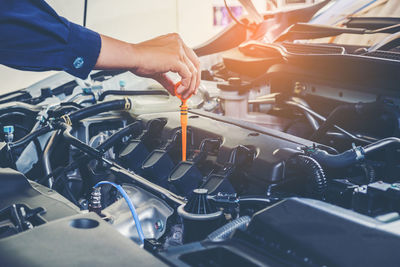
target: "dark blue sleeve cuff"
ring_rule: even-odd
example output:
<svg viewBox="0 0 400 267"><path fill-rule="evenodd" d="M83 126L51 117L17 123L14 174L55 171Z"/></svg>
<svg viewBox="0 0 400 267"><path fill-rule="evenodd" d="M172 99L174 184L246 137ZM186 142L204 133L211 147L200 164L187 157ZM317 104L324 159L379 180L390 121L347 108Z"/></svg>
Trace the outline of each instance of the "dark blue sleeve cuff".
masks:
<svg viewBox="0 0 400 267"><path fill-rule="evenodd" d="M67 46L65 51L63 64L64 66L64 70L70 74L85 80L94 67L97 61L100 52L101 46L101 39L99 34L93 31L81 26L74 23L70 22L69 29L70 29Z"/></svg>

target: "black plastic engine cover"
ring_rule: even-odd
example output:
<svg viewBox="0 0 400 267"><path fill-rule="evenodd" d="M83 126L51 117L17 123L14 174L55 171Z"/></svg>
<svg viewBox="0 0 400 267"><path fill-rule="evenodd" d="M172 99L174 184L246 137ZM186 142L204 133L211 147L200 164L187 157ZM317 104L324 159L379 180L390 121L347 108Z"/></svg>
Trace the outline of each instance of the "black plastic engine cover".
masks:
<svg viewBox="0 0 400 267"><path fill-rule="evenodd" d="M255 151L255 158L248 170L248 178L252 180L247 185L263 190L265 190L264 184L273 183L282 179L282 173L278 170L280 159L273 156L273 151L283 147L294 148L302 146L310 146L313 142L267 128L253 125L210 113L197 110L189 111L188 126L193 133L192 136L193 141L192 148L197 149L202 141L207 138L221 139L222 143L219 149L217 157L217 163L224 165L229 159L230 154L235 147L242 145L247 147ZM153 119L160 118L166 119L167 123L162 131L161 137L164 142L171 138L176 131L180 129L180 117L179 112L167 112L141 115L137 118L145 123Z"/></svg>
<svg viewBox="0 0 400 267"><path fill-rule="evenodd" d="M251 241L253 246L268 248L279 248L287 258L300 257L304 265L310 265L313 260L317 265L336 266L398 266L400 259L400 254L396 251L400 244L399 220L385 223L351 211L316 200L292 198L278 203L257 213L253 218L245 234L236 232L236 239Z"/></svg>
<svg viewBox="0 0 400 267"><path fill-rule="evenodd" d="M46 211L41 215L45 221L50 221L79 213L79 209L75 205L53 190L34 182L30 181L21 173L9 168L0 168L0 210L8 207L14 204L24 204L34 209L35 208L41 207Z"/></svg>

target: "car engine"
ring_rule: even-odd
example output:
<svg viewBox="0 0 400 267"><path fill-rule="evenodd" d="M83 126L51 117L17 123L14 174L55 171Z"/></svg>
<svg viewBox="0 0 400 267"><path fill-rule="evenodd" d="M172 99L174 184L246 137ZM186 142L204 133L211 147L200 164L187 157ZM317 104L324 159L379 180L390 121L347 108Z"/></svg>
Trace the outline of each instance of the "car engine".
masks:
<svg viewBox="0 0 400 267"><path fill-rule="evenodd" d="M187 161L182 161L182 135L179 110L180 100L149 80L123 71L94 71L88 80L82 81L64 73L60 73L22 90L0 96L0 124L2 131L0 146L0 253L4 266L35 265L50 266L57 262L65 266L71 263L105 265L137 264L141 266L159 265L192 266L396 266L400 257L391 249L400 244L400 177L399 173L400 115L399 75L400 57L397 42L385 42L373 47L293 42L310 27L318 37L325 34L314 25L297 23L270 44L253 39L232 47L229 36L236 28L229 28L215 40L196 49L203 63L202 82L199 93L188 100ZM25 251L24 257L15 257L16 251Z"/></svg>

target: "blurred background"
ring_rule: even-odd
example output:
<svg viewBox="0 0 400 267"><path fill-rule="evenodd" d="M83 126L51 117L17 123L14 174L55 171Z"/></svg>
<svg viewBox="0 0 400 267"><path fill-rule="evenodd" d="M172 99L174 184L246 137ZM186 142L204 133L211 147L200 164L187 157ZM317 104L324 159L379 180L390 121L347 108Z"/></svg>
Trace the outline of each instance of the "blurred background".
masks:
<svg viewBox="0 0 400 267"><path fill-rule="evenodd" d="M232 21L226 11L223 0L148 0L144 1L134 0L73 0L46 0L58 13L71 21L81 25L86 21L86 27L103 34L129 42L140 42L167 33L178 32L189 46L196 46L208 40ZM2 78L2 85L0 89L0 94L26 87L56 72L29 72L16 70L0 65L0 78ZM255 6L259 12L299 5L313 2L313 0L252 0ZM246 12L237 0L228 0L227 2L234 14L239 17ZM85 10L86 3L86 20L84 15Z"/></svg>

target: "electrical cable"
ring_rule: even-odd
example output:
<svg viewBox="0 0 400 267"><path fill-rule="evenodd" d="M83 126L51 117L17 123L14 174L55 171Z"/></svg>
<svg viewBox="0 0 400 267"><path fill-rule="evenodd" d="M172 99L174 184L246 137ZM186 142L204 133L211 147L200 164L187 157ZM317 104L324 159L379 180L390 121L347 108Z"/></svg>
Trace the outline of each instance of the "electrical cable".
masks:
<svg viewBox="0 0 400 267"><path fill-rule="evenodd" d="M287 105L295 107L307 112L311 115L320 120L324 122L326 121L326 118L311 109L306 107L301 104L297 103L293 101L285 101L284 103ZM363 144L368 144L372 143L372 141L358 136L351 133L336 125L332 125L332 127L339 131L348 137L348 138Z"/></svg>
<svg viewBox="0 0 400 267"><path fill-rule="evenodd" d="M38 137L54 130L56 130L52 127L50 126L46 126L44 127L39 129L35 131L30 133L22 138L14 142L9 143L9 147L11 148L15 148L29 143Z"/></svg>
<svg viewBox="0 0 400 267"><path fill-rule="evenodd" d="M314 111L309 107L300 102L300 98L292 98L292 100L288 100L283 102L283 104L299 109L303 113L304 113L308 120L314 118L324 122L328 119ZM369 144L377 140L373 138L362 136L355 135L338 126L334 123L331 127L341 132L345 137L362 144ZM267 96L253 100L248 101L251 104L272 104L277 102L276 95L271 95ZM313 128L315 127L314 120L310 121ZM325 133L329 135L329 132Z"/></svg>
<svg viewBox="0 0 400 267"><path fill-rule="evenodd" d="M160 95L169 96L169 93L165 90L123 90L125 91L117 90L108 90L104 92L99 96L98 101L102 101L104 100L106 96L110 95L127 96L143 96L156 95Z"/></svg>
<svg viewBox="0 0 400 267"><path fill-rule="evenodd" d="M145 239L140 221L137 214L135 209L131 200L125 191L121 186L111 182L105 181L100 181L102 182L98 182L94 187L95 188L101 185L105 184L109 184L116 188L121 194L124 198L132 214L139 237L143 246L144 242L144 238Z"/></svg>
<svg viewBox="0 0 400 267"><path fill-rule="evenodd" d="M39 139L34 139L33 141L36 148L38 158L42 157L41 156L42 151L41 148L40 144L38 140ZM27 134L30 133L30 130L27 128L21 125L17 124L16 124L12 126L14 126L14 127L22 130L26 132Z"/></svg>
<svg viewBox="0 0 400 267"><path fill-rule="evenodd" d="M329 115L325 120L309 139L314 141L319 142L322 137L326 135L326 133L329 129L337 124L337 122L341 122L345 121L349 114L367 115L378 114L382 112L383 107L381 102L374 102L370 103L361 103L341 105L337 106Z"/></svg>
<svg viewBox="0 0 400 267"><path fill-rule="evenodd" d="M42 156L42 149L39 141L36 137L34 140L33 138L33 143L34 143L37 156L39 162ZM15 124L14 127L17 128L24 130L25 132L30 133L29 129L21 125L17 124ZM10 150L10 154L12 154L13 153L11 149ZM13 159L13 156L12 157Z"/></svg>

